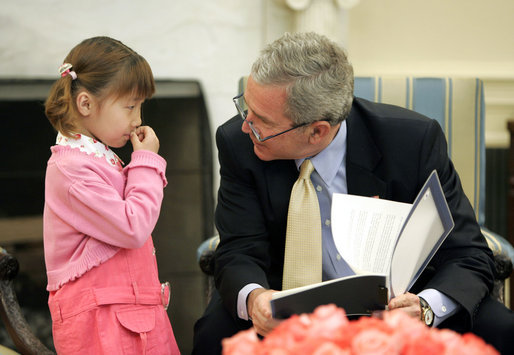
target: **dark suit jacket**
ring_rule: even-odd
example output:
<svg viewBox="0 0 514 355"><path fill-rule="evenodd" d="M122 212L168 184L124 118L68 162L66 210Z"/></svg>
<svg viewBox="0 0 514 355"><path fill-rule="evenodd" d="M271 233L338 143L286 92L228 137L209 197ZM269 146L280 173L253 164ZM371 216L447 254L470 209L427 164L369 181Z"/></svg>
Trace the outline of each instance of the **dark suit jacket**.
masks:
<svg viewBox="0 0 514 355"><path fill-rule="evenodd" d="M461 312L452 319L467 328L471 325L472 317L483 297L487 295L492 286L494 263L491 252L482 236L471 206L462 189L458 175L448 157L445 137L438 123L417 113L394 106L374 103L356 97L347 121L347 156L346 164L348 193L366 196L377 196L381 198L412 203L431 171L436 168L456 226L411 291L416 292L426 288L434 288L450 297L463 307ZM221 178L215 220L220 237L220 242L215 255L215 283L225 306L237 320L236 306L238 293L242 287L250 283L257 283L267 288L281 290L281 285L288 206L291 188L299 175L293 160L260 161L253 152L253 145L249 137L241 132L242 118L236 116L218 128L216 138L219 155Z"/></svg>

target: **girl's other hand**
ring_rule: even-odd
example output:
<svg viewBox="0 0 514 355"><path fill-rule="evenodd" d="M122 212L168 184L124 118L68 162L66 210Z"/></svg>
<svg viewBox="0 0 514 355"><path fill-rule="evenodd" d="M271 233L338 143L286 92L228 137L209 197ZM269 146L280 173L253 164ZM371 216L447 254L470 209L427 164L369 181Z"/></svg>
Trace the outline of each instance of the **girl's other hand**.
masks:
<svg viewBox="0 0 514 355"><path fill-rule="evenodd" d="M147 126L140 126L131 132L130 139L133 146L134 151L139 150L148 150L158 154L159 146L159 141L154 131L151 127Z"/></svg>

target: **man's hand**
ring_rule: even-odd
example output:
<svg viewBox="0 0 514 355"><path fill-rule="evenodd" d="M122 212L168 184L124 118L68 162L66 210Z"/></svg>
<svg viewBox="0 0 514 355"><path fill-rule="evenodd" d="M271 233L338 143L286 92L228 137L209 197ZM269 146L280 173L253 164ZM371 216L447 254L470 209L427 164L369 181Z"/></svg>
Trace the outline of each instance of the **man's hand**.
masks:
<svg viewBox="0 0 514 355"><path fill-rule="evenodd" d="M254 290L248 295L247 302L248 315L252 320L255 331L260 335L265 336L281 322L272 318L270 301L273 293L278 291L259 288Z"/></svg>
<svg viewBox="0 0 514 355"><path fill-rule="evenodd" d="M414 317L421 320L421 308L418 295L413 294L408 292L390 300L388 306L389 310L395 309L399 309L403 311L409 315L409 316Z"/></svg>

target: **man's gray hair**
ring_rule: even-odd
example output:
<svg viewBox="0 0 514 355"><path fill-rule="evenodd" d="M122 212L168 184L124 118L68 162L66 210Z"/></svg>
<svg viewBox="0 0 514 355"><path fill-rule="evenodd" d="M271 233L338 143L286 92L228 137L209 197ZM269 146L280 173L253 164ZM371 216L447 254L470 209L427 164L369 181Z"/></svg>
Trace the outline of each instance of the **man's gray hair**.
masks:
<svg viewBox="0 0 514 355"><path fill-rule="evenodd" d="M252 78L261 85L286 85L287 103L284 114L292 119L295 124L309 123L319 120L326 120L334 125L346 119L350 111L353 98L354 79L352 66L349 62L345 51L341 46L322 35L311 32L307 33L287 33L264 48L260 55L253 65L251 71Z"/></svg>

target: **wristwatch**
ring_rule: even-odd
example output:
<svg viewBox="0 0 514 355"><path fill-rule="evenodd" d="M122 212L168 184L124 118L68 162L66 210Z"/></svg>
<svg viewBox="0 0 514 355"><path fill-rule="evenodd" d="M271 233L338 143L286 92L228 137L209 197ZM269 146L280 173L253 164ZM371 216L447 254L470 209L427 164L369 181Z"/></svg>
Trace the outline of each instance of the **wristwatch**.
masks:
<svg viewBox="0 0 514 355"><path fill-rule="evenodd" d="M430 327L433 325L434 319L434 313L429 304L421 297L419 297L421 309L421 319L426 325Z"/></svg>

